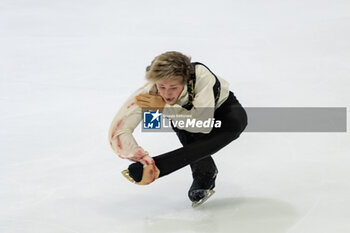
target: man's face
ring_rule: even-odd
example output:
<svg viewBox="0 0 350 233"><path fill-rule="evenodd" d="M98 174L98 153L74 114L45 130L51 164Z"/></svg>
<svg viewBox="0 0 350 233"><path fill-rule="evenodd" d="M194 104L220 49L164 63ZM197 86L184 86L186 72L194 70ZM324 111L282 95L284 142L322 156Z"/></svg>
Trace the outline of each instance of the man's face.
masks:
<svg viewBox="0 0 350 233"><path fill-rule="evenodd" d="M171 105L175 104L178 98L183 90L184 86L181 82L182 78L181 76L175 76L170 79L164 80L160 80L156 82L156 85L158 90L158 94L163 98L166 103Z"/></svg>

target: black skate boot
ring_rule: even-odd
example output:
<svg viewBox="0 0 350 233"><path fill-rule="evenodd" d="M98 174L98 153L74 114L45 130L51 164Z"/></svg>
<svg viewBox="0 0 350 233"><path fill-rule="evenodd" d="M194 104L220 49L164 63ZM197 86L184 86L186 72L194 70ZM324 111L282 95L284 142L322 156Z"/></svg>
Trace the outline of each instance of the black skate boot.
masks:
<svg viewBox="0 0 350 233"><path fill-rule="evenodd" d="M215 182L218 171L216 170L214 174L207 174L200 176L194 176L193 182L188 192L188 196L189 198L192 202L192 207L196 207L200 205L206 201L209 197L215 193L214 189L215 187Z"/></svg>

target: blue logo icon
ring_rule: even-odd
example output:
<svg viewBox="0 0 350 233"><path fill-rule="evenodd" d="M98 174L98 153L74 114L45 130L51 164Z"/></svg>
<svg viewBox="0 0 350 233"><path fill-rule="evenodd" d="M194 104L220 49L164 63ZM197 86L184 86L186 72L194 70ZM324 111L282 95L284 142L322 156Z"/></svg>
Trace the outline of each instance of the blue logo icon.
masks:
<svg viewBox="0 0 350 233"><path fill-rule="evenodd" d="M155 113L155 111L147 111L143 112L143 128L146 129L160 129L161 127L161 114L158 109Z"/></svg>

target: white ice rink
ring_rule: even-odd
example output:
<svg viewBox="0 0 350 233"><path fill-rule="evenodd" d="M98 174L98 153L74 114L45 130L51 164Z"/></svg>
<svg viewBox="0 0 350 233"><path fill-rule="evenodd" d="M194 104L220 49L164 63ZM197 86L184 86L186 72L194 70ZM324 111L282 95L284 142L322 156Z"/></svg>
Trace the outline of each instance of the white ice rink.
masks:
<svg viewBox="0 0 350 233"><path fill-rule="evenodd" d="M130 163L117 157L108 145L107 134L111 121L118 109L130 94L145 82L144 75L145 68L157 54L171 50L176 50L191 56L193 61L203 62L217 74L230 82L231 88L244 107L345 107L350 108L350 2L346 0L249 0L203 1L69 0L0 0L0 233L188 233L192 232L277 233L350 233L350 133L244 133L235 141L214 155L219 171L215 195L204 205L194 210L186 195L192 181L190 169L186 167L147 186L139 186L129 183L120 173ZM142 133L139 126L135 131L137 142L154 156L179 147L176 135L172 133Z"/></svg>

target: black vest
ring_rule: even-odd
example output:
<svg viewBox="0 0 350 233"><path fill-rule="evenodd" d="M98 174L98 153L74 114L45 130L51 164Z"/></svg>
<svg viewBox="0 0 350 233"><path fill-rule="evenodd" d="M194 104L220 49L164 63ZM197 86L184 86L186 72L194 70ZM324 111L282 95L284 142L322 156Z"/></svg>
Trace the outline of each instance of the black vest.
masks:
<svg viewBox="0 0 350 233"><path fill-rule="evenodd" d="M216 79L215 83L213 87L213 91L215 100L215 106L216 106L220 96L221 87L220 82L216 76L208 67L201 63L197 62L192 62L194 63L191 63L194 69L194 71L190 76L187 82L188 99L188 103L187 103L184 105L182 107L188 110L191 110L193 106L193 104L192 104L195 94L195 85L196 81L195 68L196 65L202 65L208 69L215 78Z"/></svg>

